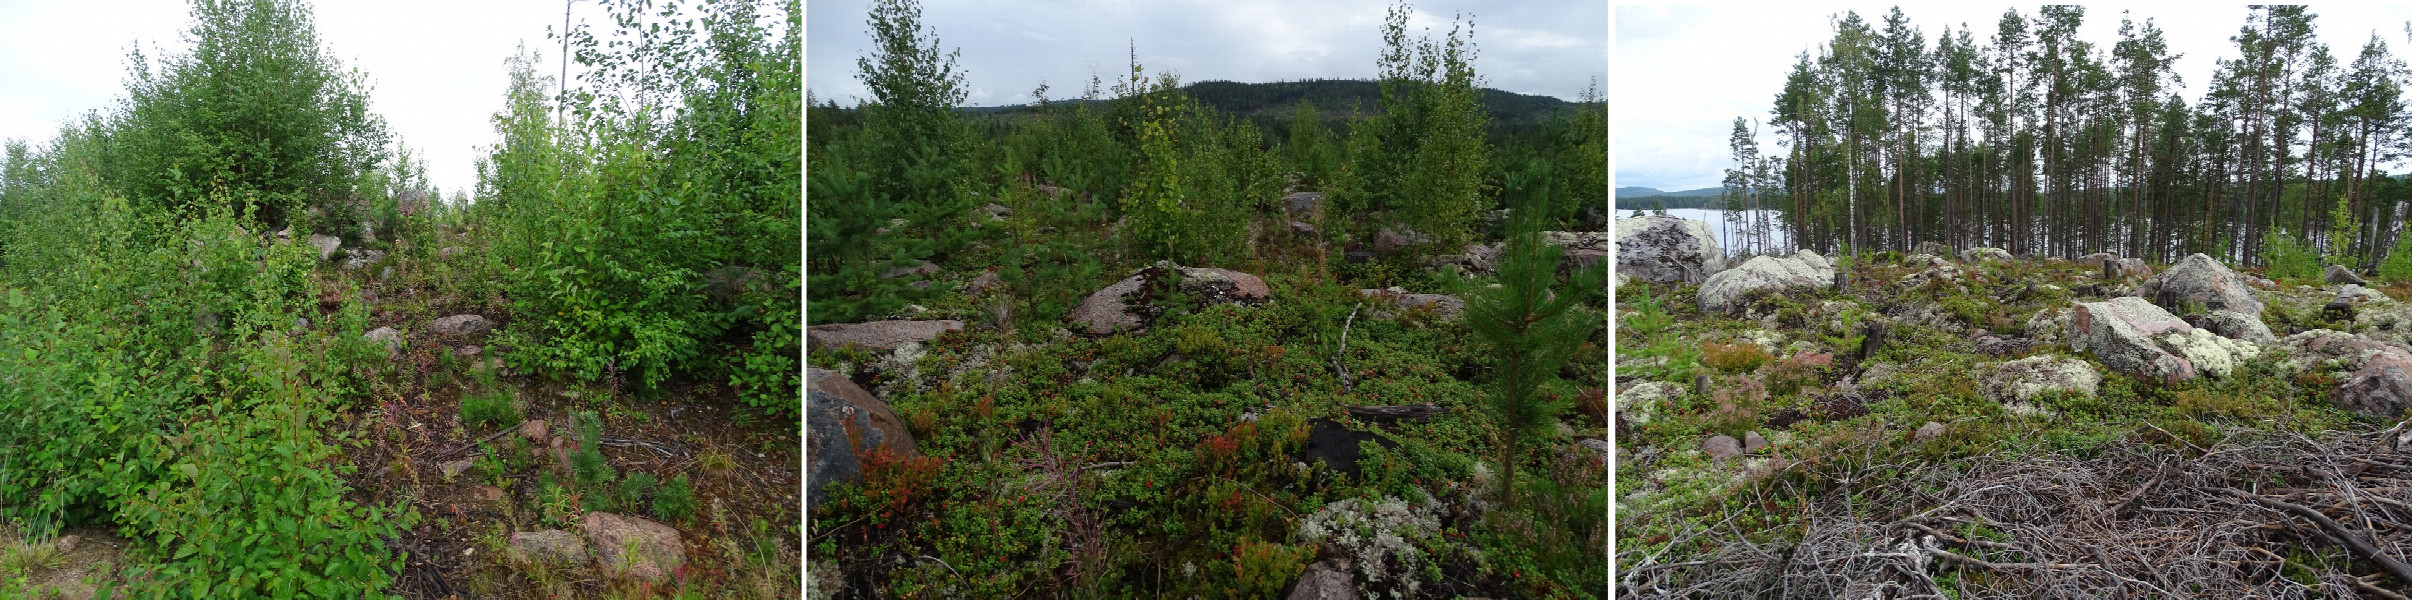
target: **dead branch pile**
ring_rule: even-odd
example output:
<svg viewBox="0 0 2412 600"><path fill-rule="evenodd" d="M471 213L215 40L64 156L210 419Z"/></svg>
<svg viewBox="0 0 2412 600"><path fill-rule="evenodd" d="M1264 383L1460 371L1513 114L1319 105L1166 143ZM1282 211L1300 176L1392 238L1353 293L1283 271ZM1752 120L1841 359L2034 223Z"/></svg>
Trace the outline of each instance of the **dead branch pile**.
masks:
<svg viewBox="0 0 2412 600"><path fill-rule="evenodd" d="M2403 598L2412 585L2412 474L2412 435L2401 425L2387 431L2329 432L2315 439L2298 434L2241 433L2203 449L2151 430L2108 445L2090 460L2047 457L1980 463L1972 466L1914 465L1912 458L1818 471L1830 481L1818 492L1802 492L1779 479L1758 488L1758 503L1787 513L1796 535L1747 535L1732 521L1692 527L1669 542L1620 551L1619 597L1652 598ZM1789 493L1801 500L1791 509L1767 501Z"/></svg>

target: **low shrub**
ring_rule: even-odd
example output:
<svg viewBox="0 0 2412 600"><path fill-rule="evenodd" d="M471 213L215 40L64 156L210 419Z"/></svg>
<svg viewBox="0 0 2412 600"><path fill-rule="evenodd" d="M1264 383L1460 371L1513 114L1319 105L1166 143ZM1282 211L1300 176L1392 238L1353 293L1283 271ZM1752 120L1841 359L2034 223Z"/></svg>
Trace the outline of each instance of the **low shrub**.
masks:
<svg viewBox="0 0 2412 600"><path fill-rule="evenodd" d="M522 419L506 394L496 393L466 395L462 398L459 417L462 425L470 429L516 425Z"/></svg>
<svg viewBox="0 0 2412 600"><path fill-rule="evenodd" d="M652 513L657 517L674 522L681 522L691 518L696 507L689 479L685 474L680 474L665 484L654 494L652 504Z"/></svg>
<svg viewBox="0 0 2412 600"><path fill-rule="evenodd" d="M1771 361L1772 357L1768 352L1756 344L1747 342L1735 343L1704 342L1700 345L1701 353L1701 363L1717 370L1729 373L1747 372Z"/></svg>

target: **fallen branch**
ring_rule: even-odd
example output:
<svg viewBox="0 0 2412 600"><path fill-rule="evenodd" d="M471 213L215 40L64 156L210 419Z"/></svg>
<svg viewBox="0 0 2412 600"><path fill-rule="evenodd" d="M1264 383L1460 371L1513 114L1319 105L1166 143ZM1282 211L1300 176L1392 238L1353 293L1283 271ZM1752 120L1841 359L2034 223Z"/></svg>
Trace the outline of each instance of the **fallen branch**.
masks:
<svg viewBox="0 0 2412 600"><path fill-rule="evenodd" d="M1447 411L1431 403L1421 404L1389 406L1361 406L1351 405L1345 406L1345 410L1350 416L1360 419L1372 421L1394 421L1402 419L1422 422Z"/></svg>
<svg viewBox="0 0 2412 600"><path fill-rule="evenodd" d="M2241 499L2252 500L2270 507L2284 510L2313 521L2349 548L2384 567L2400 581L2412 584L2412 566L2385 554L2378 548L2327 516L2311 508L2231 488L2221 488L2226 492Z"/></svg>
<svg viewBox="0 0 2412 600"><path fill-rule="evenodd" d="M1354 306L1345 322L1338 351L1333 355L1332 362L1344 392L1353 392L1353 380L1342 365L1342 359L1346 350L1348 333L1353 324L1353 320L1363 303L1359 302Z"/></svg>

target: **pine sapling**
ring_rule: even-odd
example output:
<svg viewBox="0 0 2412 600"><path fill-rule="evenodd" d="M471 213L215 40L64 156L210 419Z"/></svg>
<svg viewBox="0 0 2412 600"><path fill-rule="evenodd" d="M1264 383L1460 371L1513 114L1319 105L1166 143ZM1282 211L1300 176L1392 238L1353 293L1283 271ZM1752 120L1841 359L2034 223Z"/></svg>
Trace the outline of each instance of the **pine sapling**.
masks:
<svg viewBox="0 0 2412 600"><path fill-rule="evenodd" d="M1550 167L1536 160L1526 171L1511 177L1510 187L1522 193L1513 211L1495 288L1481 289L1468 304L1469 323L1476 334L1493 348L1499 362L1494 374L1495 387L1485 408L1500 426L1503 505L1513 509L1516 465L1526 442L1544 435L1566 402L1543 399L1538 390L1552 379L1585 339L1605 323L1577 306L1588 295L1579 291L1598 288L1604 283L1604 262L1575 272L1564 293L1556 293L1558 266L1565 249L1543 242L1542 230L1550 208Z"/></svg>

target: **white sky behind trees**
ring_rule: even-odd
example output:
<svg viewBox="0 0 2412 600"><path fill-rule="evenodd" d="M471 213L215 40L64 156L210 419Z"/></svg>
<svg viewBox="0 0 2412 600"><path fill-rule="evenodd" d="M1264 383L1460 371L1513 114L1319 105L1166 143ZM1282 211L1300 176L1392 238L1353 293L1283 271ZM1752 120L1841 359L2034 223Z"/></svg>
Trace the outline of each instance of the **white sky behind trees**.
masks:
<svg viewBox="0 0 2412 600"><path fill-rule="evenodd" d="M507 79L505 62L523 41L546 60L540 72L548 76L558 74L559 41L547 39L548 28L560 29L565 5L561 0L413 0L409 2L326 1L312 3L319 40L344 67L364 71L371 86L371 111L384 117L391 133L427 163L430 182L448 196L455 190L474 190L474 160L497 140L489 117L503 108ZM110 112L124 96L128 54L137 44L156 69L158 58L190 49L183 37L192 24L184 0L0 0L0 139L23 139L36 146L48 143L65 124L92 110ZM589 0L574 4L572 17L599 29L612 26L603 9Z"/></svg>
<svg viewBox="0 0 2412 600"><path fill-rule="evenodd" d="M1336 2L1172 0L1040 0L1009 2L978 0L927 0L922 3L924 26L934 29L943 51L962 50L957 67L967 72L968 106L1027 104L1043 78L1051 99L1078 98L1094 73L1105 96L1117 78L1127 76L1131 42L1148 76L1176 70L1184 83L1211 80L1254 82L1313 79L1373 79L1388 0L1349 0ZM1474 22L1473 39L1480 52L1473 66L1489 88L1576 100L1596 76L1604 90L1608 48L1608 10L1605 0L1551 0L1506 3L1475 0L1422 0L1413 2L1408 34L1412 39L1428 27L1434 39L1446 34L1453 17L1463 12ZM815 0L806 5L806 78L816 101L836 100L842 107L869 100L867 89L856 79L858 58L869 54L868 0Z"/></svg>
<svg viewBox="0 0 2412 600"><path fill-rule="evenodd" d="M1709 6L1620 3L1615 9L1615 45L1609 98L1615 187L1641 186L1673 191L1722 186L1723 170L1732 166L1729 136L1735 116L1757 122L1762 153L1779 152L1769 114L1787 73L1803 50L1816 57L1819 45L1832 39L1831 18L1853 10L1876 28L1895 4L1771 3ZM2192 106L2203 96L2218 61L2239 56L2229 38L2245 25L2249 11L2242 5L2159 3L2133 6L2089 5L2078 37L2106 51L2116 40L2123 9L2140 25L2149 17L2162 31L2170 53L2183 55L2173 66L2185 85L2177 91ZM2327 45L2341 66L2351 63L2375 30L2395 58L2412 58L2404 27L2412 7L2355 3L2346 5L2311 4L2316 42ZM1979 44L1988 44L2004 11L2014 7L2032 24L2042 4L1900 3L1908 22L1922 31L1930 52L1946 25L1955 31L1965 22Z"/></svg>

